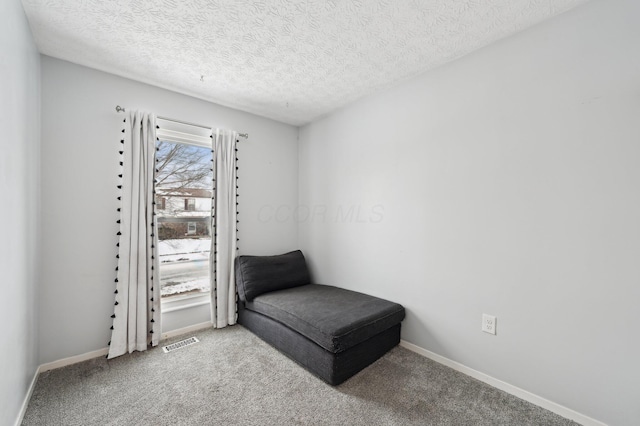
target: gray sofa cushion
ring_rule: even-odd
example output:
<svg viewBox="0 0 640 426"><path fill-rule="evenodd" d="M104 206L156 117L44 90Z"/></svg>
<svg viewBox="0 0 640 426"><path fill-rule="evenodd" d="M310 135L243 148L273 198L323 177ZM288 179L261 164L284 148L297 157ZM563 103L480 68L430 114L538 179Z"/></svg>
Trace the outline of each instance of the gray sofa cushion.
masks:
<svg viewBox="0 0 640 426"><path fill-rule="evenodd" d="M236 283L239 296L242 301L250 301L260 294L308 284L310 284L310 277L302 251L298 250L286 254L271 256L238 256L235 261Z"/></svg>
<svg viewBox="0 0 640 426"><path fill-rule="evenodd" d="M263 314L291 328L331 352L336 353L346 350L399 323L404 319L405 311L401 305L368 295L331 286L311 284L259 295L245 305L247 309Z"/></svg>
<svg viewBox="0 0 640 426"><path fill-rule="evenodd" d="M250 330L258 336L331 385L337 385L341 383L375 361L400 342L400 323L367 340L339 353L330 352L288 327L268 317L241 307L238 312L238 323Z"/></svg>

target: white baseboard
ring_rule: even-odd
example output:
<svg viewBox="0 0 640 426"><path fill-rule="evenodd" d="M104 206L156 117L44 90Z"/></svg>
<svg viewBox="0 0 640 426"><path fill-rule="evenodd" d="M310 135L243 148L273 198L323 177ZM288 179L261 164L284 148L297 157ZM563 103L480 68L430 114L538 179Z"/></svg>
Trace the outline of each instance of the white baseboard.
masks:
<svg viewBox="0 0 640 426"><path fill-rule="evenodd" d="M108 353L108 347L104 348L78 355L65 358L48 363L43 364L38 367L37 373L40 373L67 366L102 356L106 356ZM213 323L209 322L206 322L197 324L179 329L173 330L162 334L161 338L165 339L211 327Z"/></svg>
<svg viewBox="0 0 640 426"><path fill-rule="evenodd" d="M569 419L577 422L585 426L607 426L606 424L515 386L492 377L411 343L401 339L400 346L453 369L536 405ZM40 373L99 357L108 355L108 348L101 349L43 364L37 368L22 405L19 416L16 422L16 426L21 424L38 377ZM162 333L162 340L212 327L211 321L202 323Z"/></svg>
<svg viewBox="0 0 640 426"><path fill-rule="evenodd" d="M15 426L20 426L23 420L26 413L27 408L35 387L39 374L39 368L36 368L35 372L22 404L18 417L16 421Z"/></svg>
<svg viewBox="0 0 640 426"><path fill-rule="evenodd" d="M36 370L25 397L18 417L14 426L20 426L22 422L38 378L39 374L48 371L74 364L98 357L108 355L108 347L82 354L65 358L40 365ZM165 339L192 332L212 327L212 323L210 321L170 331L162 334L161 338Z"/></svg>
<svg viewBox="0 0 640 426"><path fill-rule="evenodd" d="M108 355L108 348L103 348L97 350L74 356L43 364L39 366L38 372L40 373L74 364L98 357Z"/></svg>
<svg viewBox="0 0 640 426"><path fill-rule="evenodd" d="M185 334L190 333L204 329L213 327L212 321L208 321L202 323L196 324L186 327L162 333L161 338L162 340Z"/></svg>
<svg viewBox="0 0 640 426"><path fill-rule="evenodd" d="M541 407L561 416L579 423L585 426L607 426L606 424L580 413L515 386L492 377L459 363L415 345L402 339L399 345L409 350L453 369L515 396L526 401Z"/></svg>

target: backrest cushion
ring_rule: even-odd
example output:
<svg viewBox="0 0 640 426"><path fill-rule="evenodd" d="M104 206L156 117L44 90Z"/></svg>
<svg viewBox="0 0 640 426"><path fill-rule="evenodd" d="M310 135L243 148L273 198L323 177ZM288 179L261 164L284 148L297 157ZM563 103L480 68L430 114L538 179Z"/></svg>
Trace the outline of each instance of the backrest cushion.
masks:
<svg viewBox="0 0 640 426"><path fill-rule="evenodd" d="M301 251L297 250L289 253L273 256L238 256L235 261L235 274L239 297L243 301L250 301L257 296L264 293L310 284L310 278L305 259Z"/></svg>

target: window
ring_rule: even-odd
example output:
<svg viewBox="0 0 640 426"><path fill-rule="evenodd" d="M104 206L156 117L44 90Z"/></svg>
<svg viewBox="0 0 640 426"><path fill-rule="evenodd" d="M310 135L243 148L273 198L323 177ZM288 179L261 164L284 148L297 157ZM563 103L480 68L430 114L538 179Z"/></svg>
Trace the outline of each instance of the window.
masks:
<svg viewBox="0 0 640 426"><path fill-rule="evenodd" d="M156 196L155 200L156 204L156 210L165 210L166 208L166 198L161 196Z"/></svg>
<svg viewBox="0 0 640 426"><path fill-rule="evenodd" d="M211 138L187 133L183 130L174 133L161 128L157 131L158 136L156 156L156 215L158 228L161 296L167 298L182 295L197 295L210 290L210 267L212 192L211 149Z"/></svg>
<svg viewBox="0 0 640 426"><path fill-rule="evenodd" d="M192 235L196 234L197 229L196 222L188 222L187 233L187 235Z"/></svg>

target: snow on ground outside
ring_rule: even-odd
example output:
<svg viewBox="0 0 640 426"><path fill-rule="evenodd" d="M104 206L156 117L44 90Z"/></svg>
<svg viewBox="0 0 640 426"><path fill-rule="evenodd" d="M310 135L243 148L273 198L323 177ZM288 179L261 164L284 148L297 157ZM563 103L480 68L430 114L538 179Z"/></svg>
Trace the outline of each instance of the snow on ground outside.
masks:
<svg viewBox="0 0 640 426"><path fill-rule="evenodd" d="M160 264L160 272L161 296L167 296L198 291L208 291L210 288L210 281L208 273L202 271L202 267L197 267L196 264L209 259L211 241L210 237L200 239L172 239L159 241L158 248ZM167 270L176 268L171 265L187 265L187 270L190 262L194 262L193 271L176 274L169 274ZM163 268L165 272L165 277L163 277Z"/></svg>
<svg viewBox="0 0 640 426"><path fill-rule="evenodd" d="M205 260L209 259L210 251L194 253L188 253L169 255L171 254L164 255L160 255L160 263L168 263L180 261Z"/></svg>
<svg viewBox="0 0 640 426"><path fill-rule="evenodd" d="M188 292L199 291L208 291L210 288L210 282L209 278L201 278L199 279L182 282L180 284L176 284L165 286L161 286L161 297L180 294Z"/></svg>
<svg viewBox="0 0 640 426"><path fill-rule="evenodd" d="M210 251L211 245L211 238L202 238L200 239L169 239L160 241L158 246L159 256L168 256L180 254L190 254Z"/></svg>

